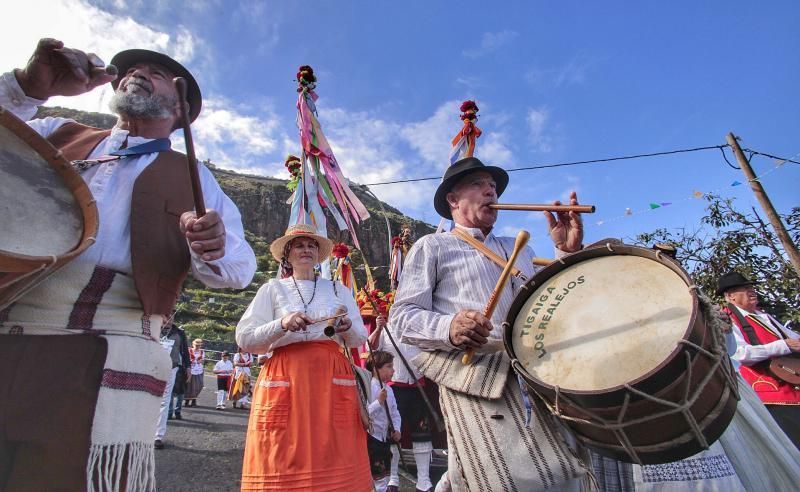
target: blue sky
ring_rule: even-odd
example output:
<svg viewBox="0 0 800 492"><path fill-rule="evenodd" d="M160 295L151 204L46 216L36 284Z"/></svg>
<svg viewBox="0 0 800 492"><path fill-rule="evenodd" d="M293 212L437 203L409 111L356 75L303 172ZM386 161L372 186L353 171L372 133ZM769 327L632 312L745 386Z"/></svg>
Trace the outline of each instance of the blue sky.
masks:
<svg viewBox="0 0 800 492"><path fill-rule="evenodd" d="M194 127L198 157L211 159L220 166L244 172L285 177L282 162L287 152L298 153L299 141L294 123L296 93L293 78L299 64L311 64L317 71L320 121L348 178L363 183L440 175L446 165L450 139L459 130L458 107L463 99L476 99L481 110L478 124L484 131L475 154L486 162L508 168L722 144L729 130L741 135L743 146L790 158L800 153L800 99L796 96L800 71L799 7L795 2L455 2L228 2L220 0L186 2L30 0L5 7L9 22L0 33L3 69L23 65L40 36L58 37L72 46L94 51L107 61L120 49L141 47L166 51L193 69L203 89L206 108ZM690 198L696 190L734 196L743 211L756 204L748 187L729 185L744 176L724 163L718 150L658 158L514 173L503 201L541 203L564 198L575 188L582 202L597 205L596 214L585 216L587 242L606 237L628 238L659 227L697 229L706 202ZM784 213L799 204L800 164L777 164L761 156L753 162L777 208ZM415 218L438 223L431 201L436 182L372 187L377 195ZM512 235L522 227L533 233L532 245L542 257L552 254L541 214L501 212L497 230ZM78 98L57 98L49 103L105 112L109 90L100 90ZM650 202L673 202L670 206L626 217L625 210L646 211Z"/></svg>

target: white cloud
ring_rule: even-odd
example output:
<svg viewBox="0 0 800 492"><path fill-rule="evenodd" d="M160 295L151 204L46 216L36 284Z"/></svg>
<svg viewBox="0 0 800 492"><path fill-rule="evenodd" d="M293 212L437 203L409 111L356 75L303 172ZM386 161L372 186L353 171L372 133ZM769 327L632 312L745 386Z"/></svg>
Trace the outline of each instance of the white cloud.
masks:
<svg viewBox="0 0 800 492"><path fill-rule="evenodd" d="M505 30L495 33L487 32L482 35L480 47L461 51L463 55L470 58L478 58L489 54L498 50L515 39L519 34L518 32L510 30Z"/></svg>
<svg viewBox="0 0 800 492"><path fill-rule="evenodd" d="M33 52L39 39L49 37L61 40L67 46L95 53L108 63L117 52L134 47L157 50L172 55L178 60L191 66L198 44L203 44L184 26L177 26L174 34L162 32L140 23L129 17L113 15L82 0L30 0L26 2L15 2L3 11L9 18L36 19L36 23L6 23L0 33L0 44L4 47L0 54L0 65L5 70L11 67L23 67ZM50 99L47 105L59 105L87 111L108 112L107 103L111 96L110 86L106 86L82 95L68 98L56 97Z"/></svg>
<svg viewBox="0 0 800 492"><path fill-rule="evenodd" d="M249 114L248 108L237 108L232 102L222 98L214 98L205 100L202 116L192 126L192 130L198 159L211 159L213 163L219 167L245 173L281 177L283 169L283 156L279 155L288 137L284 132L277 117L265 108L258 108L259 117ZM181 136L176 134L174 147L180 149L183 144Z"/></svg>
<svg viewBox="0 0 800 492"><path fill-rule="evenodd" d="M529 109L528 114L526 118L529 130L529 137L532 145L536 151L546 153L553 150L553 138L548 134L550 119L550 110L546 107L534 108Z"/></svg>

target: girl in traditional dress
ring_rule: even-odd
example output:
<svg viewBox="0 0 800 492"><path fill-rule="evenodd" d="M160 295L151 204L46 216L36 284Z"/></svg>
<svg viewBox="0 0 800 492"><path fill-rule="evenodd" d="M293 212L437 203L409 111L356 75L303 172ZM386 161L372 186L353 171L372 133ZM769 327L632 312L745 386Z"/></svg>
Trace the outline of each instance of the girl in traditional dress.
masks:
<svg viewBox="0 0 800 492"><path fill-rule="evenodd" d="M283 278L272 280L261 287L237 326L236 342L244 351L260 353L273 352L263 367L254 389L244 457L241 490L332 490L369 491L372 487L366 444L366 433L360 411L361 397L352 366L341 350L339 343L355 348L366 341L366 333L353 296L342 284L316 277L314 266L329 256L333 246L330 240L316 234L313 226L301 224L289 228L285 235L271 243L270 251L281 263ZM347 313L336 320L316 322L343 310Z"/></svg>
<svg viewBox="0 0 800 492"><path fill-rule="evenodd" d="M205 353L203 347L203 340L198 338L193 341L193 345L189 348L190 362L190 369L191 377L188 383L184 397L185 407L197 407L196 399L204 385L204 371Z"/></svg>
<svg viewBox="0 0 800 492"><path fill-rule="evenodd" d="M233 362L235 372L233 373L232 387L230 398L233 402L233 407L249 408L251 403L249 395L251 371L250 367L253 360L252 354L245 352L239 346L238 352L234 355Z"/></svg>

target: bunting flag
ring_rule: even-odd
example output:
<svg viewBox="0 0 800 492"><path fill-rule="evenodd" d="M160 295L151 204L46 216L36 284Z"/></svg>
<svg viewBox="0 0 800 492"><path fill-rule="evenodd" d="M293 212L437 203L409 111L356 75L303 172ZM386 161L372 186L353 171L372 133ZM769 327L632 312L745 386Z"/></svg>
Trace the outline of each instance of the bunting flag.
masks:
<svg viewBox="0 0 800 492"><path fill-rule="evenodd" d="M649 202L648 207L635 211L630 208L625 208L623 215L605 219L598 220L594 223L599 226L611 222L627 217L651 211L672 205L675 202L654 202ZM700 199L709 194L715 194L720 192L725 188L719 188L708 192L704 192L697 190L693 190L691 196L679 201L679 203L695 199ZM753 180L761 180L766 176L780 169L785 161L780 161L774 160L774 166L757 177ZM727 187L733 187L740 186L744 183L735 180Z"/></svg>
<svg viewBox="0 0 800 492"><path fill-rule="evenodd" d="M317 80L311 66L301 66L296 76L298 97L296 106L297 110L297 121L302 149L302 168L307 212L309 204L322 205L332 213L340 230L349 230L356 248L360 248L354 225L370 217L366 208L350 189L330 146L321 128L315 104L318 97L314 90ZM324 221L324 217L315 217L317 226ZM303 202L303 198L298 199Z"/></svg>
<svg viewBox="0 0 800 492"><path fill-rule="evenodd" d="M481 136L482 132L475 124L478 118L477 112L480 110L474 100L465 100L460 107L460 118L464 125L454 137L451 142L452 147L449 160L451 165L461 159L474 156L477 138ZM437 233L443 232L447 221L442 217L437 228Z"/></svg>

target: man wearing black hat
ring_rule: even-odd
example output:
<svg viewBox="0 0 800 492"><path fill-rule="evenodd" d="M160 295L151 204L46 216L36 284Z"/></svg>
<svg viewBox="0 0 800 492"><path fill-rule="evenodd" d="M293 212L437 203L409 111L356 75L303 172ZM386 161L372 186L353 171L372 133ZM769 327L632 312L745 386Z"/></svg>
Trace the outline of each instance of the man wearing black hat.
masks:
<svg viewBox="0 0 800 492"><path fill-rule="evenodd" d="M388 324L403 341L424 350L413 361L426 376L440 385L440 399L448 430L448 471L436 490L513 490L579 490L584 468L556 435L549 421L534 411L530 427L525 426L525 409L517 380L510 376L510 363L503 349L501 324L522 283L515 279L499 293L497 307L490 320L480 311L487 302L501 272L500 268L452 232L427 235L417 241L408 254ZM487 206L496 202L508 184L508 175L502 168L485 165L477 158L467 157L449 167L434 197L434 206L442 217L453 220L457 229L476 238L501 257L508 259L514 248L514 238L497 237L492 232L498 213ZM549 231L559 255L580 250L583 238L582 221L577 213L560 213L557 218L548 212ZM532 249L525 247L515 265L528 277L534 273ZM467 347L478 350L471 365L462 365L461 356ZM574 191L570 198L571 204L578 204Z"/></svg>
<svg viewBox="0 0 800 492"><path fill-rule="evenodd" d="M0 105L20 118L28 120L48 97L78 95L110 82L115 90L110 106L119 118L113 130L94 129L60 117L27 122L53 145L80 171L97 205L100 226L94 245L0 313L0 364L6 377L0 385L1 394L17 393L12 404L0 404L0 490L86 490L119 490L155 490L153 444L154 425L172 363L156 338L172 310L188 271L208 286L242 288L249 284L255 270L255 256L245 241L239 212L203 165L199 171L207 212L202 218L195 215L185 155L172 151L169 136L180 124L179 99L172 79L178 75L186 79L190 119L196 119L203 104L199 87L189 70L168 56L149 50L126 50L116 55L107 67L96 55L67 47L55 39L42 39L26 67L0 76Z"/></svg>
<svg viewBox="0 0 800 492"><path fill-rule="evenodd" d="M730 316L733 325L732 332L736 342L736 353L731 357L739 368L741 375L753 388L777 422L791 440L800 448L800 388L775 377L769 368L770 361L780 357L795 356L800 350L800 334L785 327L772 316L758 309L758 297L753 282L740 273L733 271L719 277L717 295L723 295L728 304L725 310Z"/></svg>

